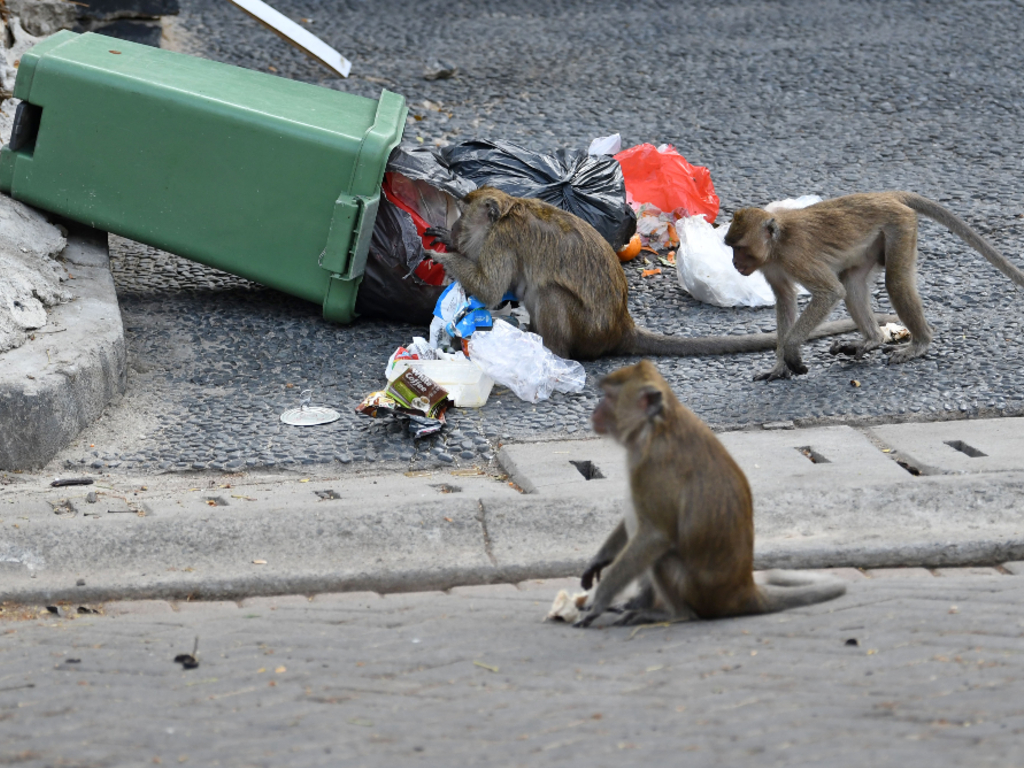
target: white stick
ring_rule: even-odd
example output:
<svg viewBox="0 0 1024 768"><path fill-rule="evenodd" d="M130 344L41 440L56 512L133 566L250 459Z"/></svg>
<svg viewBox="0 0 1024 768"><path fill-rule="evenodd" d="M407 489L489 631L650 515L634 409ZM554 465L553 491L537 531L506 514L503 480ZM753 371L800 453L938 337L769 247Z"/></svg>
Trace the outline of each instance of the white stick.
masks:
<svg viewBox="0 0 1024 768"><path fill-rule="evenodd" d="M260 0L228 0L281 37L324 65L344 77L348 77L352 63L309 31Z"/></svg>

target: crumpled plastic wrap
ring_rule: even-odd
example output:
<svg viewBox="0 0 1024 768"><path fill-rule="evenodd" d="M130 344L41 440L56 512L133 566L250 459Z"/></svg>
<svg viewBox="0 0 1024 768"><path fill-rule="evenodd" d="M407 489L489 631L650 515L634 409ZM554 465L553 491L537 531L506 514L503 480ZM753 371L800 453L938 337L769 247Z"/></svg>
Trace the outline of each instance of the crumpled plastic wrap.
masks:
<svg viewBox="0 0 1024 768"><path fill-rule="evenodd" d="M543 341L539 335L522 331L506 322L496 321L491 331L477 331L468 339L469 358L497 383L507 387L522 400L535 403L549 398L554 391L570 393L583 391L586 379L585 369L579 362L562 359L543 346Z"/></svg>
<svg viewBox="0 0 1024 768"><path fill-rule="evenodd" d="M732 249L724 244L727 227L714 228L701 216L691 216L677 220L675 228L680 241L676 257L677 274L682 288L700 301L723 307L742 306L758 307L775 305L775 296L762 274L758 272L748 277L741 274L734 267L732 261Z"/></svg>

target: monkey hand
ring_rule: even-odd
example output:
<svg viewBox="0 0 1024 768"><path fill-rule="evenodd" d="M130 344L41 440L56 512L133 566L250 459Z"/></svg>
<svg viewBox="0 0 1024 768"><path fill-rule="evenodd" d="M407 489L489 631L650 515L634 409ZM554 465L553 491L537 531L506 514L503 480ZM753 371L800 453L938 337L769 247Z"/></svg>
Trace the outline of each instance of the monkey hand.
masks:
<svg viewBox="0 0 1024 768"><path fill-rule="evenodd" d="M578 628L586 628L590 626L600 613L591 610L579 619L573 624L573 627Z"/></svg>
<svg viewBox="0 0 1024 768"><path fill-rule="evenodd" d="M437 227L432 226L427 228L424 232L424 236L435 238L429 245L434 246L439 244L443 245L449 250L456 250L451 238L451 234L450 230L444 227L437 226Z"/></svg>
<svg viewBox="0 0 1024 768"><path fill-rule="evenodd" d="M600 581L600 576L603 569L612 561L602 561L592 560L581 577L581 585L584 590L590 590L593 585L595 580Z"/></svg>

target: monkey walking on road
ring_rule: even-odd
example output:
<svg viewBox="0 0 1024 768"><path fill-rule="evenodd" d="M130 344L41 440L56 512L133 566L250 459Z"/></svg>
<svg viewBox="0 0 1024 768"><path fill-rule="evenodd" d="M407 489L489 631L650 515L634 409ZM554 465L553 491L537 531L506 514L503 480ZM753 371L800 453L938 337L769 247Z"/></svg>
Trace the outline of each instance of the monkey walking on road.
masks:
<svg viewBox="0 0 1024 768"><path fill-rule="evenodd" d="M754 533L751 493L745 475L710 429L695 414L681 404L651 362L645 361L616 371L601 380L604 397L592 416L595 432L610 435L627 448L632 507L587 566L580 583L589 591L596 578L600 582L576 627L587 627L607 609L622 610L618 625L767 613L833 599L845 593L845 584L835 577L794 571L769 571L767 585L755 585L752 572ZM611 608L616 597L637 578L642 585L639 595L619 609Z"/></svg>
<svg viewBox="0 0 1024 768"><path fill-rule="evenodd" d="M529 313L531 326L552 352L564 358L587 360L609 355L706 355L758 351L776 348L778 338L772 333L702 337L671 337L637 327L628 311L626 275L612 247L592 226L576 216L539 200L512 197L494 188L482 187L467 195L460 203L462 214L450 231L441 227L428 228L427 235L444 244L449 252L432 256L471 294L493 308L511 290ZM855 323L845 320L821 325L811 335L815 338L856 330ZM891 318L879 317L882 324Z"/></svg>
<svg viewBox="0 0 1024 768"><path fill-rule="evenodd" d="M766 381L807 373L799 348L842 299L865 340L858 344L833 343L831 354L852 354L858 359L884 342L870 307L870 279L878 268L885 270L885 285L893 308L912 336L910 342L891 353L889 363L902 363L925 354L932 339L916 284L917 239L917 213L937 221L978 252L1016 284L1024 287L1024 274L960 218L940 204L908 191L848 195L801 208L771 211L755 208L737 210L724 242L733 249L733 266L745 276L760 269L775 294L778 338L775 367L753 378ZM796 283L809 290L812 299L797 319Z"/></svg>

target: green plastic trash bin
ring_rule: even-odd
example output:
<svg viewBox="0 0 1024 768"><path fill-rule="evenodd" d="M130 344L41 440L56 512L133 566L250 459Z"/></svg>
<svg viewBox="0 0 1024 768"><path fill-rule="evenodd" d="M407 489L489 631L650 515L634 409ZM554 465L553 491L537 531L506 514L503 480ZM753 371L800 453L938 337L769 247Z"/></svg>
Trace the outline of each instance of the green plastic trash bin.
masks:
<svg viewBox="0 0 1024 768"><path fill-rule="evenodd" d="M350 322L373 228L385 166L391 150L400 142L407 112L404 97L385 91L375 100L98 35L59 32L33 48L21 58L14 95L21 100L10 143L0 150L0 190L31 205L189 258L320 304L326 319Z"/></svg>

